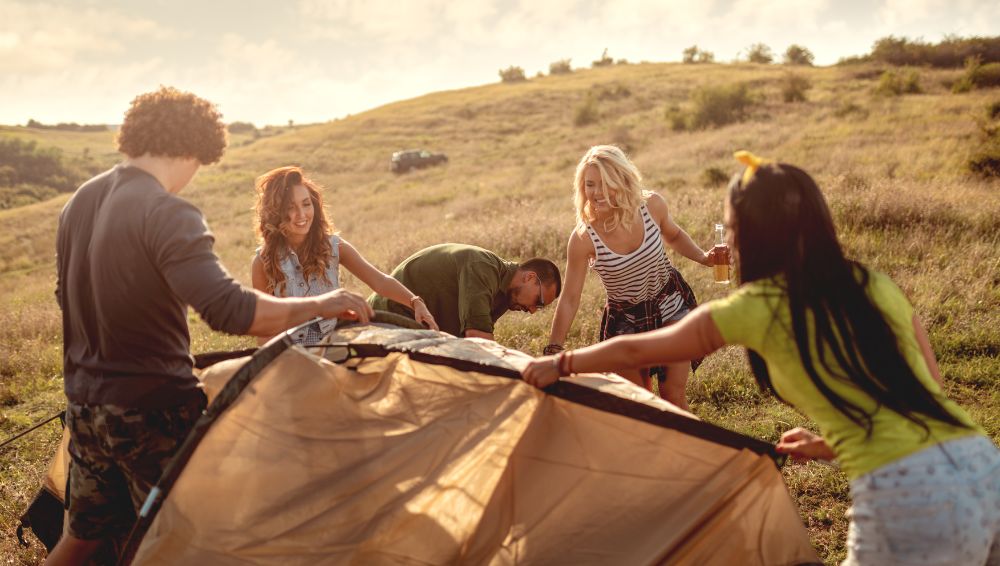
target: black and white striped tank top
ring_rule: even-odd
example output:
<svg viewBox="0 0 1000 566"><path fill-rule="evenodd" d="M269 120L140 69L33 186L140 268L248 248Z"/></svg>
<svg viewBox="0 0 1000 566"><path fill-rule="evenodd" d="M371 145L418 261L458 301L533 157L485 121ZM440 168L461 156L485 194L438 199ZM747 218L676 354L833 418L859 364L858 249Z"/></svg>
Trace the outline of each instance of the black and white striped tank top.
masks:
<svg viewBox="0 0 1000 566"><path fill-rule="evenodd" d="M654 298L666 286L672 265L665 252L660 229L651 216L645 203L639 208L643 225L644 235L642 243L634 252L619 255L606 246L591 225L586 226L595 248L596 258L590 265L598 274L604 285L610 302L629 303L637 303ZM673 293L664 299L660 306L662 320L669 320L684 307L680 293Z"/></svg>

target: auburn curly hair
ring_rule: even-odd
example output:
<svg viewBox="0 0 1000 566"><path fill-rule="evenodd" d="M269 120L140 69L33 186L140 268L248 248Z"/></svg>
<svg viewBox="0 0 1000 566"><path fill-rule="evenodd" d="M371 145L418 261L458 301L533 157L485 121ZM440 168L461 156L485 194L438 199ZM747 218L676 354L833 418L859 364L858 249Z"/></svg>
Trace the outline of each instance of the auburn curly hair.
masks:
<svg viewBox="0 0 1000 566"><path fill-rule="evenodd" d="M292 196L292 189L299 185L306 186L314 209L312 224L301 249L296 251L306 279L319 278L329 283L326 273L332 257L332 248L329 236L333 233L333 226L327 220L323 206L322 187L305 176L301 168L294 166L286 166L271 170L256 179L257 198L255 207L258 223L256 230L262 248L260 253L267 281L267 292L274 295L284 295L285 277L280 267L281 260L288 252L287 232L290 222L288 211Z"/></svg>
<svg viewBox="0 0 1000 566"><path fill-rule="evenodd" d="M139 95L131 103L117 136L118 150L130 157L139 157L148 153L153 156L196 158L201 164L206 165L220 161L227 143L226 129L221 120L221 115L213 104L190 93L171 87L162 86L159 90Z"/></svg>

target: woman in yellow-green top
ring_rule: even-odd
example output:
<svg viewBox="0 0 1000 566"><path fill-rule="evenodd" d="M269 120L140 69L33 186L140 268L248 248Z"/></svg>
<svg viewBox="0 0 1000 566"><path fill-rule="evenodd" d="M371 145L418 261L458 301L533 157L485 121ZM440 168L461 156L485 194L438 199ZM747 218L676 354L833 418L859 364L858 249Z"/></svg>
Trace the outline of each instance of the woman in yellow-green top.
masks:
<svg viewBox="0 0 1000 566"><path fill-rule="evenodd" d="M542 388L569 373L631 369L699 358L727 344L744 345L758 383L817 422L822 436L800 428L785 432L776 449L798 458L838 459L851 481L852 505L846 564L1000 564L1000 452L963 410L942 393L940 374L926 334L906 297L888 277L844 257L825 200L810 175L792 165L764 162L744 151L736 155L748 167L731 182L726 207L726 225L742 287L729 297L703 305L674 326L642 334L620 337L582 349L537 359L524 370L524 380Z"/></svg>

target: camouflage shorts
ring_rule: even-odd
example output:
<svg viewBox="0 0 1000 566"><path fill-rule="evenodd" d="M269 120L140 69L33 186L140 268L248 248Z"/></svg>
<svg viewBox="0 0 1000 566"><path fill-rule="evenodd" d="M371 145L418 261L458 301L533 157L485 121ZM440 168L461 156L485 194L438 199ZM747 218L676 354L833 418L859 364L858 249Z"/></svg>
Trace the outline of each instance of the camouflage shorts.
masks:
<svg viewBox="0 0 1000 566"><path fill-rule="evenodd" d="M204 396L191 403L167 409L145 410L109 405L81 405L70 403L67 409L67 423L71 436L69 447L71 459L68 483L67 504L69 515L68 531L74 537L87 540L122 538L127 535L148 492L158 480L163 469L184 440L205 407Z"/></svg>

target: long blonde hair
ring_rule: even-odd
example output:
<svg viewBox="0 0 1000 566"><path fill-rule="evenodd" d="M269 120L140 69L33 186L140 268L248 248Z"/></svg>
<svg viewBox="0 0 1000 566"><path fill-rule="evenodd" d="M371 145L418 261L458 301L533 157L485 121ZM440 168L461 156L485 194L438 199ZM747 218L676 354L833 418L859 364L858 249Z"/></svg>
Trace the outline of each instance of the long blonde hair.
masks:
<svg viewBox="0 0 1000 566"><path fill-rule="evenodd" d="M287 239L288 223L288 208L293 187L302 184L308 189L314 212L313 221L299 257L305 278L318 278L330 283L326 273L332 258L332 247L329 236L334 232L333 226L327 219L324 211L321 186L304 176L302 169L293 165L274 169L257 178L255 185L257 193L256 210L258 223L255 229L262 247L260 253L267 281L266 292L277 295L284 292L286 281L280 266L281 258L290 251Z"/></svg>
<svg viewBox="0 0 1000 566"><path fill-rule="evenodd" d="M605 230L610 232L621 226L627 231L631 231L638 210L649 194L641 189L642 176L636 166L632 163L621 149L612 145L599 145L591 147L581 159L576 170L574 182L574 201L577 223L581 227L594 222L597 218L591 209L585 193L584 180L586 168L591 165L595 166L601 175L601 189L604 199L612 206L612 216L604 221ZM609 189L616 190L616 199L612 201L609 194Z"/></svg>

